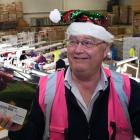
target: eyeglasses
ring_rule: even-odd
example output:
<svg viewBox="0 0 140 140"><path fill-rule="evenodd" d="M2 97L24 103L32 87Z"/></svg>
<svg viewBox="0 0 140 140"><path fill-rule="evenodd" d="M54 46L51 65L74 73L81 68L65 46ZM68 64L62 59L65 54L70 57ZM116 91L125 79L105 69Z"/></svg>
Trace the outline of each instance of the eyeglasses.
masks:
<svg viewBox="0 0 140 140"><path fill-rule="evenodd" d="M79 44L86 48L92 48L106 42L102 41L100 42L96 42L89 40L81 40L83 41L75 40L68 40L66 41L68 46L71 47L77 47Z"/></svg>

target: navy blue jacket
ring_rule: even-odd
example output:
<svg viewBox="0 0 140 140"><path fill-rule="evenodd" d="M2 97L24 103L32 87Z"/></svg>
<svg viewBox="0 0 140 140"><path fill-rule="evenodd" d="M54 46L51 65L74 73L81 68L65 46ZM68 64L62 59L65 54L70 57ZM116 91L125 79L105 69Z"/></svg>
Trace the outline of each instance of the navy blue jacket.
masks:
<svg viewBox="0 0 140 140"><path fill-rule="evenodd" d="M71 91L66 88L66 99L68 111L68 126L69 124L68 130L65 131L66 140L107 140L109 139L108 126L108 103L109 87L104 91L100 91L100 94L94 104L91 117L89 122L87 122L86 116L82 110L79 106L74 95L71 92ZM44 116L40 109L38 101L38 97L34 100L34 105L31 112L28 123L27 123L21 131L15 132L9 132L9 134L10 140L42 140L42 138L44 130L45 123L44 118ZM131 94L129 108L128 108L130 116L132 126L134 134L139 137L140 137L140 84L139 84L133 80L130 80L131 84ZM61 105L60 108L61 110ZM57 116L60 117L62 116Z"/></svg>

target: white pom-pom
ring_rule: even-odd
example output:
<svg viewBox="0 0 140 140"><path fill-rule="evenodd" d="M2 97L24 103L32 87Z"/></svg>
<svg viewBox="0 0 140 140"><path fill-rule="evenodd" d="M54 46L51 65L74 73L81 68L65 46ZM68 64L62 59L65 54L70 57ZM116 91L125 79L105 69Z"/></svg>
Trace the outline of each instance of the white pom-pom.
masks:
<svg viewBox="0 0 140 140"><path fill-rule="evenodd" d="M54 10L50 12L49 17L52 22L57 23L61 20L61 14L58 9L54 9Z"/></svg>

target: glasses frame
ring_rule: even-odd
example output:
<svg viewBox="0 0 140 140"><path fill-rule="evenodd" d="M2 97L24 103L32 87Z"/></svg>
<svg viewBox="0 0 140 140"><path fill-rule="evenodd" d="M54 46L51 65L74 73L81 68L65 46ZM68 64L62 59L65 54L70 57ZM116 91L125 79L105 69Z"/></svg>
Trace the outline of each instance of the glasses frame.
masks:
<svg viewBox="0 0 140 140"><path fill-rule="evenodd" d="M82 40L83 41L75 40L66 40L66 43L68 47L75 47L79 46L79 44L84 47L87 48L93 48L103 43L107 43L103 41L102 41L94 43L94 41ZM86 45L86 43L87 43L87 44ZM89 44L88 45L88 43L89 43Z"/></svg>

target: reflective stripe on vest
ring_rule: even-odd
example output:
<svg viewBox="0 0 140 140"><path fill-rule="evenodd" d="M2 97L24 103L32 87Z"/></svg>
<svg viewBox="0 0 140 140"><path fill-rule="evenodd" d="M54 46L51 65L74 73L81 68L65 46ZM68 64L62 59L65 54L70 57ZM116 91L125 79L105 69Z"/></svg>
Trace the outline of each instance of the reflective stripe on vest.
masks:
<svg viewBox="0 0 140 140"><path fill-rule="evenodd" d="M123 75L116 74L116 72L115 71L111 71L111 74L113 81L116 92L118 94L122 107L126 117L127 117L127 120L129 124L130 129L131 128L131 124L129 115L128 111L128 107L129 103L128 97L124 91L123 88L124 84L124 80L122 76Z"/></svg>
<svg viewBox="0 0 140 140"><path fill-rule="evenodd" d="M41 94L44 96L42 98L40 95L41 99L44 98L44 105L40 107L44 110L44 112L45 114L43 115L46 115L47 113L47 116L45 122L45 129L44 138L42 139L46 140L46 138L49 139L50 133L49 134L50 130L49 132L50 121L50 117L51 109L54 98L56 91L56 75L57 77L56 73L52 73L54 74L49 74L47 80L46 78L47 83L47 85L45 81L44 81L45 77L43 77L43 81L41 82L45 82L43 84L45 83L46 85L46 93L48 94L43 95L45 94ZM45 111L43 108L46 108ZM44 106L45 104L45 107Z"/></svg>
<svg viewBox="0 0 140 140"><path fill-rule="evenodd" d="M64 82L60 82L63 81L64 81L64 71L59 71L59 72L48 75L48 79L46 76L46 82L44 81L44 77L40 78L40 83L39 83L42 89L40 89L40 93L39 98L41 99L44 97L44 108L46 109L42 109L44 111L46 118L45 117L46 121L45 128L43 140L48 140L46 139L55 140L64 140L64 132L67 127L68 129L68 116L65 97L65 93ZM42 93L42 91L44 91L42 86L41 85L42 81L43 82L47 83L47 87L45 91L46 94ZM40 105L42 105L42 104L43 103L39 102ZM61 109L56 107L61 107ZM50 119L50 116L54 116L52 117ZM43 96L43 97L40 96L44 95ZM42 84L45 85L44 83ZM60 116L62 117L57 117ZM43 100L39 100L41 101ZM41 107L42 108L43 106Z"/></svg>
<svg viewBox="0 0 140 140"><path fill-rule="evenodd" d="M130 82L128 76L125 76L119 73L111 71L107 69L104 69L107 76L110 76L110 92L108 102L108 126L109 136L109 140L126 140L124 139L129 140L133 140L133 134L131 125L128 111L128 107L130 98Z"/></svg>
<svg viewBox="0 0 140 140"><path fill-rule="evenodd" d="M45 140L49 137L49 133L46 133L50 131L50 140L64 140L64 129L69 127L68 126L68 116L67 111L66 102L64 94L65 94L64 85L64 71L61 71L54 74L56 76L55 80L49 80L49 76L48 78L46 77L46 83L45 81L43 76L40 80L40 98L39 102L42 109L42 110L46 112L45 115L46 119L51 117L51 119L45 121L47 122L45 127L44 140ZM122 139L132 140L133 135L128 112L127 108L129 103L130 95L130 82L128 77L126 76L122 76L121 74L104 69L107 76L111 76L110 79L110 90L108 102L108 124L109 136L109 140L112 140L113 128L112 130L111 124L112 122L116 124L116 135L115 140L124 140ZM46 105L50 99L46 98L50 98L51 94L56 95L54 96L54 102L51 96L51 99L53 102L48 109ZM54 91L50 90L46 88L46 84L48 82L47 87L50 81L52 83L49 85L57 85L52 87ZM44 103L40 102L43 101L42 97L45 97ZM56 136L56 132L58 135L58 133L62 136ZM62 89L63 94L59 94L62 92L61 91L60 89ZM59 123L59 125L56 124L56 127L54 123ZM62 98L62 102L58 101ZM47 95L46 94L50 94L50 95L45 96ZM43 109L43 105L44 107L46 109ZM46 111L51 111L51 113ZM51 120L50 122L49 124L49 120ZM50 127L48 126L50 123ZM45 94L43 92L45 91ZM121 129L122 133L120 131ZM53 92L55 93L50 93Z"/></svg>

